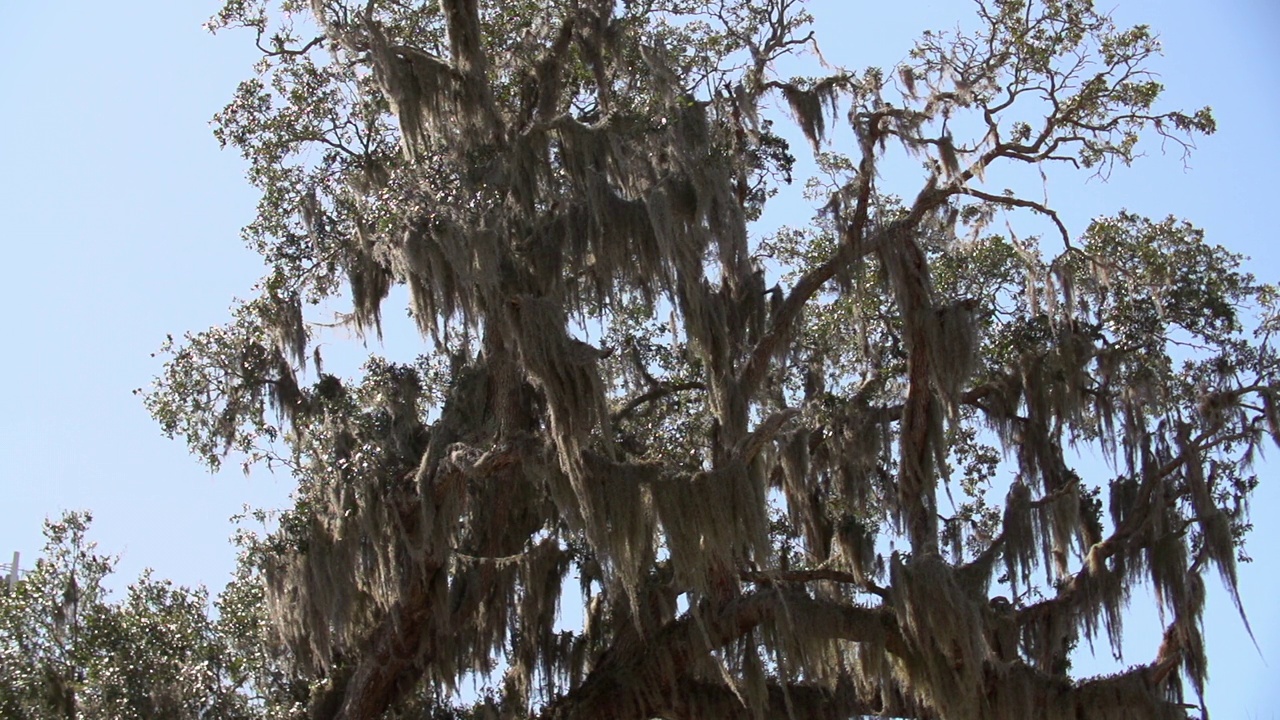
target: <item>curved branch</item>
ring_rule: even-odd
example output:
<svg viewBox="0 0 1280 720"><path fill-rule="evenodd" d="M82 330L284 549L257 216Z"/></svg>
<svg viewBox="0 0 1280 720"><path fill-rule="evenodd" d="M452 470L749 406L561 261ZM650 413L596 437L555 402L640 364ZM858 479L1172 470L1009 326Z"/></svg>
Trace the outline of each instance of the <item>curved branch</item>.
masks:
<svg viewBox="0 0 1280 720"><path fill-rule="evenodd" d="M836 690L807 683L768 683L765 687L766 702L763 708L747 708L733 690L722 684L687 678L678 683L676 691L669 696L666 706L655 709L655 716L683 720L748 720L801 718L816 720L843 720L850 717L880 715L885 708L860 700L851 683L839 685ZM895 710L894 717L916 717L913 715L899 715Z"/></svg>
<svg viewBox="0 0 1280 720"><path fill-rule="evenodd" d="M805 305L825 283L834 278L840 270L852 262L875 251L883 240L879 238L871 242L851 242L854 232L848 232L840 246L827 260L801 277L775 313L769 330L756 344L739 374L739 384L744 395L751 396L762 381L770 361L789 338Z"/></svg>
<svg viewBox="0 0 1280 720"><path fill-rule="evenodd" d="M642 406L662 399L673 394L696 390L706 390L704 382L689 382L669 384L663 383L643 394L636 397L629 401L620 409L611 416L611 423L616 424L633 414Z"/></svg>
<svg viewBox="0 0 1280 720"><path fill-rule="evenodd" d="M1018 610L1018 624L1022 625L1046 614L1057 612L1064 607L1073 607L1077 603L1086 601L1089 595L1088 589L1101 580L1104 573L1110 572L1105 562L1118 554L1135 538L1151 519L1151 511L1161 509L1151 503L1157 484L1175 472L1188 461L1185 451L1164 464L1146 474L1139 489L1132 514L1106 538L1089 548L1082 568L1060 585L1056 596ZM1189 445L1197 453L1221 444L1247 438L1247 432L1211 438L1211 433L1206 432L1193 439Z"/></svg>
<svg viewBox="0 0 1280 720"><path fill-rule="evenodd" d="M304 55L324 41L327 36L321 35L314 38L299 48L293 49L285 47L282 41L273 37L277 50L269 50L261 44L263 33L260 29L258 36L255 40L255 44L265 57L294 57Z"/></svg>
<svg viewBox="0 0 1280 720"><path fill-rule="evenodd" d="M623 720L643 720L673 712L668 703L672 693L686 683L693 667L714 650L720 649L761 625L790 614L806 616L805 629L822 632L827 639L878 643L892 652L906 652L893 615L882 608L866 608L811 598L798 593L784 594L780 589L766 589L740 596L718 610L698 609L670 622L642 644L618 655L606 655L580 686L557 699L541 715L542 720L590 720L607 717Z"/></svg>
<svg viewBox="0 0 1280 720"><path fill-rule="evenodd" d="M884 600L889 600L889 591L865 579L861 579L852 573L829 568L816 568L808 570L797 570L770 572L744 572L740 575L744 581L751 582L764 586L768 586L778 583L803 583L825 581L852 585L865 592L876 595Z"/></svg>
<svg viewBox="0 0 1280 720"><path fill-rule="evenodd" d="M1017 207L1030 209L1051 219L1055 224L1067 249L1072 249L1072 245L1069 232L1057 212L1041 203L1012 196L997 195L966 187L956 188L956 193L973 197L988 202L1008 207Z"/></svg>

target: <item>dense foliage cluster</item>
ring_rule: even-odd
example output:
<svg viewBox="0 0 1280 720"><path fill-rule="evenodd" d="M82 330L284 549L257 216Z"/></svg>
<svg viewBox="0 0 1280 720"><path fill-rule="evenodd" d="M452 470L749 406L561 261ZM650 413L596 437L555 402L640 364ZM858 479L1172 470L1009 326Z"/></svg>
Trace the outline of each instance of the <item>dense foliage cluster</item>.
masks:
<svg viewBox="0 0 1280 720"><path fill-rule="evenodd" d="M232 323L177 341L148 404L162 425L215 467L229 454L286 467L297 477L296 505L250 547L248 566L270 613L269 661L294 693L271 712L323 718L443 717L474 681L486 690L465 713L496 717L586 718L893 717L928 718L1183 718L1199 709L1207 668L1201 625L1207 572L1234 588L1257 446L1276 426L1275 294L1189 223L1120 213L1071 230L1037 192L991 189L985 179L1002 168L1062 165L1103 175L1130 162L1144 133L1182 149L1215 126L1210 111L1164 111L1147 64L1159 46L1147 27L1118 28L1086 0L984 0L972 30L926 34L899 67L782 78L778 62L815 46L799 0L229 0L212 25L255 32L263 58L216 121L219 139L243 152L263 199L246 236L270 267L257 298L236 307ZM383 300L402 286L424 345L416 363L370 358L362 378L325 374L316 342L318 307L349 302L345 323L362 333L381 333ZM1070 656L1081 640L1122 643L1122 619L1135 586L1152 585L1167 632L1148 662L1111 677L1073 677ZM763 237L752 227L798 166L780 125L793 122L816 161L813 220ZM917 192L903 199L880 188L884 162L905 151L922 167ZM1036 217L1053 231L1045 238L994 231L1005 217ZM585 624L566 631L556 618L578 581ZM1082 447L1108 458L1105 475L1075 467Z"/></svg>
<svg viewBox="0 0 1280 720"><path fill-rule="evenodd" d="M264 653L268 645L259 585L247 574L229 585L218 599L214 616L206 590L180 587L145 574L127 588L122 600L112 602L108 585L116 560L99 553L87 537L91 517L85 513L70 513L45 525L47 543L41 560L12 587L0 585L0 716L10 720L75 720L80 719L143 720L151 718L241 720L264 717L264 698L251 696L249 690L275 688L271 706L283 707L284 675L269 678L273 664ZM305 696L305 683L297 689Z"/></svg>

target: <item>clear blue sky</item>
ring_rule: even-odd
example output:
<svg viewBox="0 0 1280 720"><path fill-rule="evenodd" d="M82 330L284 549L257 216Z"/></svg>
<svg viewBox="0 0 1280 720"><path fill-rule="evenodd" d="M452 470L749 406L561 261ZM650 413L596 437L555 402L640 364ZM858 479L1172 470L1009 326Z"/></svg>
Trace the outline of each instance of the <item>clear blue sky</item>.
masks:
<svg viewBox="0 0 1280 720"><path fill-rule="evenodd" d="M183 444L164 440L131 391L148 384L159 365L150 355L166 335L222 322L232 296L245 296L261 272L257 259L237 238L257 201L236 155L218 150L207 123L249 70L251 37L233 33L213 39L200 28L216 2L62 0L8 4L0 31L0 79L5 105L0 117L0 202L5 273L0 306L10 307L0 374L0 558L20 549L29 565L40 546L40 522L64 509L91 509L96 517L93 534L105 550L121 554L120 574L131 580L146 566L177 582L221 587L233 565L228 518L244 504L279 506L292 486L288 478L259 471L247 479L236 468L212 477L187 455ZM1207 229L1210 239L1252 256L1251 269L1267 282L1280 281L1280 249L1273 231L1280 108L1280 6L1264 0L1109 0L1118 21L1152 23L1164 38L1166 57L1159 62L1171 107L1214 106L1221 130L1200 142L1189 171L1151 145L1151 156L1104 184L1065 177L1049 189L1078 232L1090 215L1126 208L1154 216L1180 215ZM1280 514L1280 482L1274 462L1261 468L1262 483L1253 508L1252 564L1242 567L1242 590L1265 662L1251 646L1223 593L1211 594L1207 630L1211 663L1210 706L1217 718L1274 718L1280 700L1280 530L1270 520ZM892 3L816 0L812 4L827 60L856 68L900 61L919 30L952 26L973 14L968 0L902 0ZM1134 613L1130 663L1144 662L1155 654L1153 611Z"/></svg>

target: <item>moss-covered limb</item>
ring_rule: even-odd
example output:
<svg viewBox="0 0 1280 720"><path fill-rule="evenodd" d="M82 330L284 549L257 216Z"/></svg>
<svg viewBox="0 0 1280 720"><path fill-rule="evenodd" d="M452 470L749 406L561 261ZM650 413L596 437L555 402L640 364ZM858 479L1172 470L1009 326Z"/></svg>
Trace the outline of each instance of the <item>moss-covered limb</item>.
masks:
<svg viewBox="0 0 1280 720"><path fill-rule="evenodd" d="M928 558L895 566L895 601L907 650L898 652L895 678L905 695L944 718L1120 718L1129 717L1184 718L1177 679L1170 673L1175 666L1183 665L1195 683L1202 673L1196 659L1203 648L1195 620L1200 610L1196 600L1174 619L1156 661L1120 675L1077 682L1067 678L1061 666L1041 663L1035 655L1040 648L1024 632L1022 641L1031 661L1022 658L1012 610L1006 602L985 607L974 603L967 590L951 581L944 565ZM1069 632L1066 626L1049 624L1051 632Z"/></svg>
<svg viewBox="0 0 1280 720"><path fill-rule="evenodd" d="M850 682L833 688L817 684L768 682L763 687L763 702L757 708L744 705L741 695L723 684L705 680L687 678L680 681L665 703L654 710L653 717L671 720L789 720L802 718L806 720L843 720L860 716L885 715L895 717L930 718L928 714L912 715L890 712L879 702L869 702L859 697Z"/></svg>
<svg viewBox="0 0 1280 720"><path fill-rule="evenodd" d="M391 594L368 628L352 628L351 637L343 639L344 654L355 659L352 667L336 666L311 712L311 720L351 720L377 717L414 689L404 678L425 675L444 685L457 681L453 674L469 668L458 666L456 656L481 650L470 646L474 639L505 630L501 623L503 616L486 607L484 597L498 576L485 567L486 559L462 555L441 547L420 537L423 532L437 534L440 529L421 526L443 520L461 484L483 485L495 482L508 488L514 482L524 482L523 464L535 461L528 443L516 442L481 453L457 444L437 466L423 501L434 507L422 508L411 501L402 508L399 528L417 548L406 553L415 560L405 566L397 587L384 590ZM529 603L520 617L526 640L533 641L539 623L548 627L551 621L544 608L558 600L559 580L533 597L533 587L552 569L539 558L548 554L535 547L531 552L502 559L520 569L528 566L533 573L524 582ZM511 550L511 542L523 543L541 521L522 529L510 521L482 523L460 539L481 551L500 552ZM506 505L505 490L486 500L491 504ZM501 516L493 507L479 508L484 513ZM450 568L460 557L467 569ZM555 544L539 546L557 552ZM501 527L495 535L484 530ZM519 477L504 477L514 470ZM488 626L498 620L499 628Z"/></svg>
<svg viewBox="0 0 1280 720"><path fill-rule="evenodd" d="M874 251L874 243L862 248L844 243L822 264L805 274L792 288L772 316L768 330L753 348L740 373L739 383L745 392L752 393L757 389L764 378L770 364L788 345L804 307L821 288L851 262Z"/></svg>
<svg viewBox="0 0 1280 720"><path fill-rule="evenodd" d="M887 600L889 591L860 575L831 568L817 568L809 570L791 570L771 572L744 572L740 574L744 581L766 586L783 583L791 583L832 582L850 585L864 592L876 595Z"/></svg>
<svg viewBox="0 0 1280 720"><path fill-rule="evenodd" d="M415 671L419 672L434 659L436 647L433 616L443 610L437 601L437 587L443 579L444 553L439 548L421 554L419 561L405 567L391 598L384 598L390 605L380 613L381 618L368 628L352 628L350 637L341 639L341 647L352 649L353 667L342 667L330 677L328 687L311 709L311 720L350 720L377 717L407 692L402 678ZM416 536L423 520L422 511L413 503L403 503L399 512L401 526L410 537ZM305 581L294 585L313 597L316 590ZM436 486L441 490L452 484L442 479ZM347 612L347 608L334 608L330 611ZM328 618L321 618L321 622L333 622Z"/></svg>
<svg viewBox="0 0 1280 720"><path fill-rule="evenodd" d="M753 349L740 372L739 386L750 392L763 377L777 343L787 338L803 307L823 285L863 254L874 254L884 268L905 329L908 395L903 407L899 457L899 496L896 509L902 514L915 552L937 552L936 467L942 454L943 411L953 412L978 350L973 321L949 323L935 310L929 265L916 239L952 192L936 187L936 176L929 179L906 214L886 227L872 243L865 236L878 138L882 132L878 118L868 117L859 139L862 151L860 183L851 187L848 200L836 195L829 209L841 227L841 243L830 259L803 275L774 315L769 330ZM951 338L950 325L969 329Z"/></svg>
<svg viewBox="0 0 1280 720"><path fill-rule="evenodd" d="M798 717L848 717L865 712L907 718L1022 718L1044 713L1053 718L1180 718L1185 706L1173 699L1171 668L1183 660L1178 650L1167 642L1156 661L1121 674L1075 684L1017 661L993 662L979 655L973 684L960 684L938 710L938 678L924 683L922 663L929 662L920 648L913 647L921 638L904 638L891 613L790 594L761 591L745 595L717 614L701 617L702 628L690 617L674 620L647 642L629 648L625 654L609 656L576 691L567 694L540 716L546 719L603 717L642 718L761 717L784 717L787 706ZM889 652L901 669L894 679L873 694L858 694L851 676L828 684L784 686L766 681L761 688L732 687L697 676L698 657L751 632L753 628L781 621L785 614L797 622L795 628L827 642L848 641L865 644L872 654ZM762 690L764 701L747 708L742 699ZM937 670L960 674L959 664Z"/></svg>
<svg viewBox="0 0 1280 720"><path fill-rule="evenodd" d="M1185 720L1187 710L1194 710L1198 706L1182 702L1182 691L1174 672L1178 665L1187 662L1186 654L1203 652L1183 645L1181 639L1183 618L1166 628L1165 636L1156 658L1150 662L1114 675L1095 678L1077 683L1071 692L1077 706L1083 711L1082 717L1105 719L1136 716Z"/></svg>
<svg viewBox="0 0 1280 720"><path fill-rule="evenodd" d="M828 258L802 275L772 315L768 329L751 350L739 373L739 385L746 394L753 396L766 374L770 364L790 343L804 307L828 282L848 272L848 268L862 257L879 251L881 245L890 241L886 232L870 239L866 235L867 220L871 211L876 163L876 136L873 130L860 140L861 156L858 177L840 193L834 195L828 209L840 227L840 243Z"/></svg>
<svg viewBox="0 0 1280 720"><path fill-rule="evenodd" d="M527 132L533 123L550 121L557 112L563 90L565 58L572 46L576 36L581 36L577 31L578 15L569 15L563 21L552 42L534 66L530 85L522 90L520 116L523 123L522 132Z"/></svg>
<svg viewBox="0 0 1280 720"><path fill-rule="evenodd" d="M400 600L373 630L363 644L356 667L341 685L341 702L334 713L333 705L321 705L314 708L309 720L360 720L379 717L409 690L404 683L405 677L422 671L433 659L430 646L432 616L437 610L432 601L431 578L423 577L410 585L401 595Z"/></svg>
<svg viewBox="0 0 1280 720"><path fill-rule="evenodd" d="M868 231L868 221L872 214L877 163L884 133L883 123L894 111L888 107L869 112L851 112L851 121L858 138L859 160L856 175L834 194L825 209L837 227L839 243L829 257L802 274L772 315L769 327L747 356L739 373L739 385L748 396L753 396L766 374L770 364L793 340L793 334L805 306L830 280L848 277L851 268L863 257L881 252L895 243L898 234L909 235L945 200L946 194L935 192L932 181L921 192L908 215L873 233Z"/></svg>
<svg viewBox="0 0 1280 720"><path fill-rule="evenodd" d="M1104 630L1111 643L1118 647L1122 618L1134 581L1150 580L1164 609L1177 617L1171 629L1185 674L1198 693L1202 693L1205 661L1198 625L1204 598L1203 566L1189 562L1184 535L1189 522L1173 510L1179 498L1191 492L1175 474L1195 475L1198 470L1186 466L1199 462L1200 452L1239 440L1242 436L1205 433L1186 443L1179 454L1151 464L1140 481L1128 491L1112 489L1125 497L1126 512L1110 535L1086 548L1083 566L1058 584L1057 596L1016 610L1016 619L1029 659L1045 670L1057 666L1081 631L1091 639ZM1229 590L1234 579L1228 569L1222 573ZM1216 517L1211 509L1207 518Z"/></svg>
<svg viewBox="0 0 1280 720"><path fill-rule="evenodd" d="M780 622L788 614L803 633L819 639L892 644L892 620L885 612L767 588L741 595L719 609L704 608L671 621L638 646L604 657L578 688L556 700L540 717L544 720L572 720L604 717L645 719L668 707L673 691L705 665L710 654L743 637L762 625Z"/></svg>
<svg viewBox="0 0 1280 720"><path fill-rule="evenodd" d="M871 712L906 718L1023 718L1047 711L1052 718L1178 717L1184 706L1170 699L1172 677L1168 671L1182 659L1169 645L1155 662L1119 675L1075 684L1017 661L994 662L983 653L963 660L957 655L935 671L959 678L973 672L972 683L959 682L948 699L937 697L941 678L926 679L929 652L922 643L934 642L934 632L950 633L946 628L900 626L893 613L814 598L790 592L763 590L745 595L717 613L685 618L674 620L647 641L628 647L626 652L607 656L577 689L564 696L540 717L554 719L601 717L636 718L660 717L683 718L752 716L742 700L762 690L767 701L751 706L766 717L785 716L774 701L785 688L771 681L756 689L744 685L733 687L699 677L700 657L751 633L753 629L781 622L824 643L849 642L863 644L873 656L886 653L899 668L876 693L856 693L852 676L812 686L788 686L792 711L807 709L795 717L844 717ZM928 582L922 602L939 603L936 584ZM951 602L941 602L945 615L963 611ZM688 692L694 688L707 691L705 695ZM976 663L962 671L969 659ZM825 702L810 707L809 700Z"/></svg>
<svg viewBox="0 0 1280 720"><path fill-rule="evenodd" d="M445 19L450 50L451 60L472 82L487 83L486 73L488 64L482 44L482 31L480 25L479 0L439 0L441 12Z"/></svg>
<svg viewBox="0 0 1280 720"><path fill-rule="evenodd" d="M1078 683L1040 671L1021 662L988 668L983 679L983 713L963 717L1009 718L1039 717L1048 720L1123 720L1131 718L1149 718L1153 720L1186 720L1187 711L1196 707L1182 702L1168 672L1168 661L1163 657L1149 664L1137 666L1123 673L1101 677Z"/></svg>
<svg viewBox="0 0 1280 720"><path fill-rule="evenodd" d="M935 377L942 371L934 365L939 340L935 320L932 286L925 257L915 240L902 232L880 248L879 254L903 320L907 353L907 395L902 415L899 443L898 511L903 519L913 552L920 554L937 553L938 542L935 464L941 451L943 421L941 400L936 391Z"/></svg>
<svg viewBox="0 0 1280 720"><path fill-rule="evenodd" d="M405 467L389 480L376 472L333 480L329 493L322 484L311 488L299 519L312 527L296 548L284 550L268 558L269 604L288 645L300 662L312 657L312 674L329 678L312 711L316 718L364 718L376 716L411 690L404 677L424 673L443 683L454 682L457 665L454 653L476 651L475 639L493 633L492 619L478 618L479 605L466 602L465 588L484 581L483 572L449 571L456 546L475 554L509 554L524 545L545 520L527 491L526 472L544 463L542 445L526 434L510 433L479 450L468 444L502 434L491 407L504 396L494 373L496 357L487 364L471 367L459 375L439 420L433 425L416 471ZM446 600L452 590L462 601L454 604Z"/></svg>
<svg viewBox="0 0 1280 720"><path fill-rule="evenodd" d="M1024 485L1015 484L1006 500L1006 510L1001 518L1000 531L969 561L957 567L957 573L969 587L988 587L997 561L1003 556L1006 561L1006 570L1011 564L1027 563L1026 567L1020 567L1008 573L1010 579L1016 583L1029 576L1035 556L1034 548L1035 531L1028 526L1030 512L1034 510L1051 511L1056 503L1067 501L1078 501L1078 487L1074 484L1033 500ZM1045 536L1041 542L1051 542L1053 538Z"/></svg>
<svg viewBox="0 0 1280 720"><path fill-rule="evenodd" d="M1082 567L1059 586L1056 596L1018 610L1019 625L1040 621L1047 616L1060 614L1073 619L1081 604L1089 601L1093 596L1092 590L1104 584L1113 586L1115 591L1120 591L1124 583L1105 583L1112 572L1107 563L1111 558L1128 551L1141 527L1150 521L1149 506L1144 510L1136 512L1123 524L1108 536L1087 549ZM1006 543L1006 534L1002 532L1001 545Z"/></svg>

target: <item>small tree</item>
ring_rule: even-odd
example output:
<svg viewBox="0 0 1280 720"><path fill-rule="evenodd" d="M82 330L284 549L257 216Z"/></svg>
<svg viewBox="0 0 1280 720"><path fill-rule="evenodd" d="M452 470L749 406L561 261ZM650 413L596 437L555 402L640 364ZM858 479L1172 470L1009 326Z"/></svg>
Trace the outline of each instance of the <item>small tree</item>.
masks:
<svg viewBox="0 0 1280 720"><path fill-rule="evenodd" d="M211 23L255 30L263 59L216 121L218 138L242 150L263 200L245 235L270 266L258 297L235 308L233 322L177 342L148 404L164 428L215 467L230 452L288 467L298 480L296 504L255 550L284 661L310 683L310 718L428 717L443 710L466 677L500 678L469 712L550 718L843 717L866 714L920 718L1183 718L1204 689L1203 577L1212 567L1234 595L1254 451L1276 424L1275 290L1239 270L1239 259L1184 222L1116 214L1074 234L1039 196L985 188L988 170L1064 164L1103 175L1132 160L1144 132L1184 149L1215 126L1210 113L1157 110L1161 87L1146 68L1159 46L1146 26L1120 30L1086 0L983 0L975 31L926 34L900 67L781 79L775 63L814 41L798 0L441 0L437 2L234 0ZM407 287L410 314L427 343L415 363L370 358L360 379L324 374L311 320L319 302L350 301L349 326L380 334L382 304L394 286ZM1072 677L1069 657L1081 637L1118 643L1132 589L1152 584L1168 630L1152 660L1112 677ZM761 239L750 229L795 163L766 106L778 99L812 148L820 173L807 185L820 208L810 224ZM917 193L900 200L877 187L886 155L905 150L924 166ZM1055 230L1047 240L991 233L991 221L1003 212L1030 212ZM581 585L585 627L561 632L555 621L569 577ZM1076 471L1069 447L1099 448L1112 467L1103 477Z"/></svg>
<svg viewBox="0 0 1280 720"><path fill-rule="evenodd" d="M68 514L59 521L45 523L46 546L44 555L12 590L0 591L0 710L6 718L80 718L81 692L92 656L92 630L104 609L102 581L113 569L114 560L97 554L85 537L90 517L84 514Z"/></svg>
<svg viewBox="0 0 1280 720"><path fill-rule="evenodd" d="M91 518L87 513L67 513L60 520L45 522L46 545L40 561L10 590L0 590L0 715L11 720L145 719L156 718L220 720L244 720L262 715L263 703L254 704L242 690L252 690L246 663L235 656L227 639L245 631L232 615L216 622L209 617L208 593L154 580L148 572L128 587L123 602L110 603L106 582L114 570L115 558L96 553L96 545L86 539Z"/></svg>

